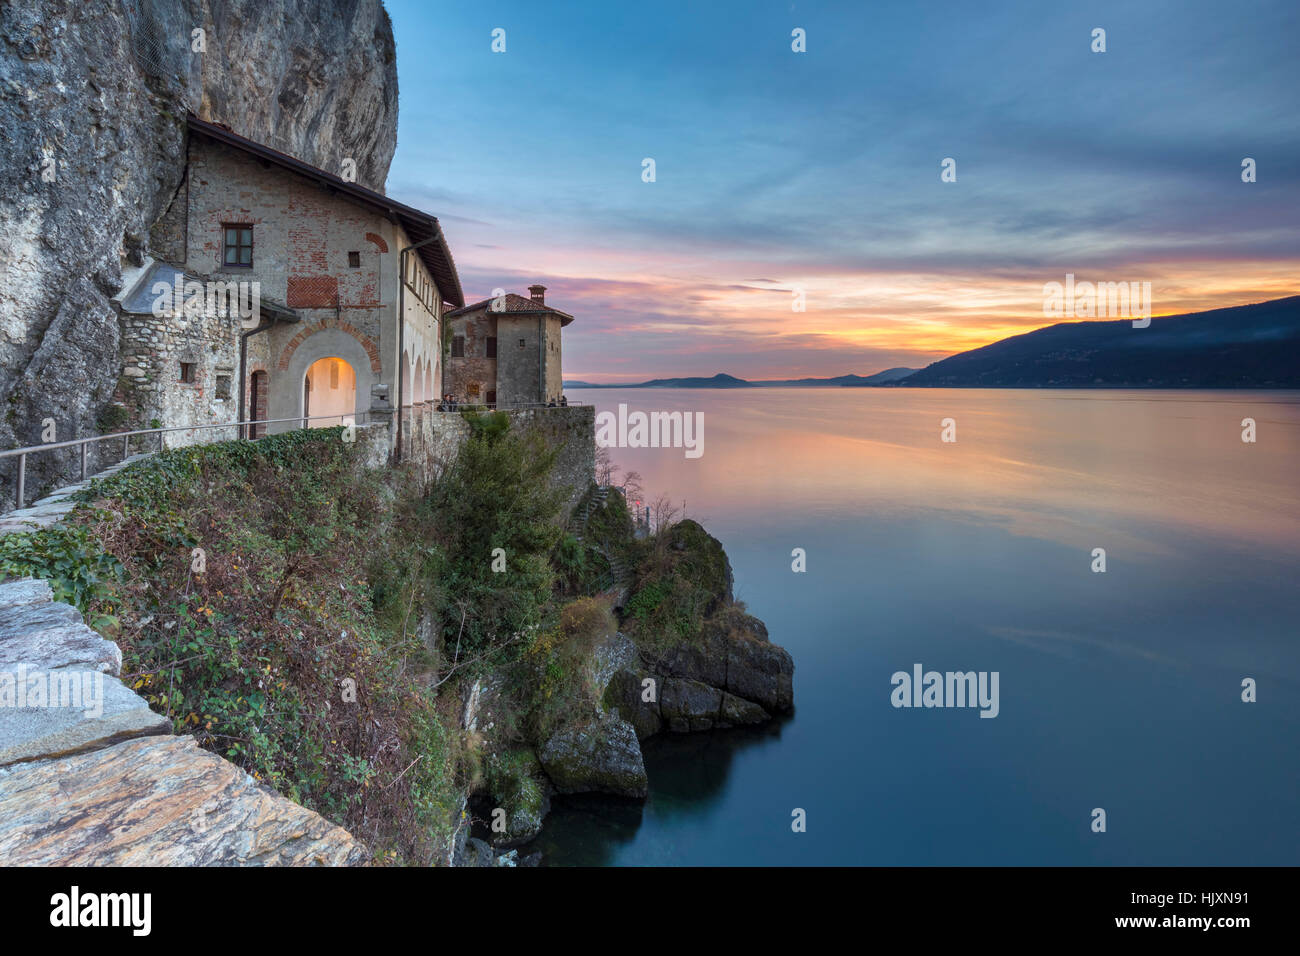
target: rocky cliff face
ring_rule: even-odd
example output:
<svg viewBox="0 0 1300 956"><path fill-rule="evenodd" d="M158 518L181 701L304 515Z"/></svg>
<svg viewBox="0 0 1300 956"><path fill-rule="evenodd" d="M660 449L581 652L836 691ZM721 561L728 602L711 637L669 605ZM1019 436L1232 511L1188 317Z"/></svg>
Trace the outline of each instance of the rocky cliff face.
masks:
<svg viewBox="0 0 1300 956"><path fill-rule="evenodd" d="M150 249L150 230L177 191L183 169L185 117L187 110L322 168L339 172L345 159L355 160L358 182L381 191L396 144L397 89L395 46L389 19L379 0L31 0L0 5L0 218L5 227L0 253L0 448L40 443L45 418L55 419L57 440L92 435L119 376L117 320L109 300L120 288L123 262L139 262ZM54 453L28 462L31 491L54 476ZM12 482L5 481L0 507L12 502Z"/></svg>

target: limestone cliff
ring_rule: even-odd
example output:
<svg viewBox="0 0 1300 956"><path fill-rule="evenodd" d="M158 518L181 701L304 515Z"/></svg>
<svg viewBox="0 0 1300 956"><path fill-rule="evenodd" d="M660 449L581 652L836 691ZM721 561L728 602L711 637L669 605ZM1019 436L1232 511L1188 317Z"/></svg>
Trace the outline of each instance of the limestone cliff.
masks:
<svg viewBox="0 0 1300 956"><path fill-rule="evenodd" d="M395 45L388 16L379 0L28 0L0 5L0 218L5 226L0 241L0 448L39 443L44 418L55 419L58 440L95 434L97 416L110 399L118 377L118 324L109 299L120 288L122 266L149 253L151 229L175 194L182 174L185 112L189 111L325 169L339 170L344 159L354 159L359 183L381 191L396 144L397 92ZM54 454L29 461L29 486L34 490L53 475ZM12 502L12 482L5 481L0 506Z"/></svg>

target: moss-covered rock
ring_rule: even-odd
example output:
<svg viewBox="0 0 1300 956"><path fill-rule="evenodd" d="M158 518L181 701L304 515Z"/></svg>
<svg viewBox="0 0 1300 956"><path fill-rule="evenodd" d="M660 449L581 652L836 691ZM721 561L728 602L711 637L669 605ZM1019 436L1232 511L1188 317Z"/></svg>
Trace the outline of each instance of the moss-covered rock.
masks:
<svg viewBox="0 0 1300 956"><path fill-rule="evenodd" d="M636 731L629 722L616 715L608 714L604 718L560 731L547 741L539 754L542 765L559 793L600 792L644 799L648 791L647 777Z"/></svg>
<svg viewBox="0 0 1300 956"><path fill-rule="evenodd" d="M625 669L617 672L612 676L604 692L603 703L605 708L626 720L635 728L638 738L643 740L663 730L663 721L660 713L658 688L662 681L642 670ZM647 678L653 679L651 699L647 700L647 688L644 682Z"/></svg>
<svg viewBox="0 0 1300 956"><path fill-rule="evenodd" d="M505 810L505 828L502 832L492 827L492 843L498 846L511 846L527 842L540 832L544 819L550 808L549 785L543 773L541 765L531 750L522 748L490 756L486 764L487 789L495 809ZM490 823L495 823L496 814Z"/></svg>
<svg viewBox="0 0 1300 956"><path fill-rule="evenodd" d="M649 546L639 563L636 581L624 606L624 613L639 644L664 648L698 640L704 621L721 607L731 603L733 578L731 567L720 542L711 536L695 521L686 518L662 532Z"/></svg>

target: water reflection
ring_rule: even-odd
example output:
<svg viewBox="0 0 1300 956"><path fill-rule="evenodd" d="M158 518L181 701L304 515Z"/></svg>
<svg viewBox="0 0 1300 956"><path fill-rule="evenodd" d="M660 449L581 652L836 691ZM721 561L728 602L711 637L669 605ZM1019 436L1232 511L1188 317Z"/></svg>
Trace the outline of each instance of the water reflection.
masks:
<svg viewBox="0 0 1300 956"><path fill-rule="evenodd" d="M549 819L540 841L552 864L944 864L1296 865L1300 859L1294 795L1300 791L1300 652L1293 623L1300 618L1300 484L1300 394L1253 392L1113 392L828 389L715 391L581 391L569 396L608 407L705 412L705 455L691 461L678 449L616 449L616 462L639 472L649 495L670 494L723 542L735 568L737 594L795 659L796 718L764 732L669 737L646 744L651 794L644 808L599 800L574 801ZM919 661L932 668L1001 672L1000 716L890 708L890 675ZM1105 801L1113 827L1101 840L1088 829L1087 811ZM1243 675L1269 691L1249 706L1239 699ZM791 574L791 548L807 549L808 573ZM940 421L956 419L957 443L940 444ZM808 810L808 832L790 833L794 807ZM1107 550L1107 573L1089 571L1095 547ZM1241 442L1242 418L1256 421L1258 442Z"/></svg>
<svg viewBox="0 0 1300 956"><path fill-rule="evenodd" d="M635 862L666 864L687 862L674 853L676 842L670 834L689 830L688 821L705 821L714 815L726 796L733 761L742 751L776 743L788 718L760 727L690 734L662 734L643 742L642 748L651 791L645 802L588 794L553 797L552 810L539 837L520 851L522 857L540 849L543 865L598 866L613 865L634 842L643 825L666 840L658 843L654 857Z"/></svg>

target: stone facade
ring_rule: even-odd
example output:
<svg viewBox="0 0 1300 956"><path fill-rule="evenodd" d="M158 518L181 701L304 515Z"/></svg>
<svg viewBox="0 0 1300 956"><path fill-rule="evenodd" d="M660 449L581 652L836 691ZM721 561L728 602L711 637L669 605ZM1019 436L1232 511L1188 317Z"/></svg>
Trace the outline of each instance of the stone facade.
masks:
<svg viewBox="0 0 1300 956"><path fill-rule="evenodd" d="M404 405L421 405L441 395L440 326L444 294L420 255L407 255L404 299L405 329L398 332L399 250L414 244L399 219L290 169L269 163L239 148L197 133L191 135L185 177L161 223L157 240L188 273L207 282L255 283L263 305L262 321L267 322L266 303L275 304L275 324L248 337L244 403L245 419L254 408L271 420L291 420L268 425L270 433L297 427L303 416L338 415L311 424L323 427L340 423L346 415L363 422L374 405L384 408L397 397L400 372ZM117 396L136 427L204 424L239 419L239 339L258 324L208 312L179 323L175 314L142 314L138 311L122 313L123 368ZM224 239L229 228L249 229L252 242L248 265L227 265ZM189 433L179 433L175 443L192 438Z"/></svg>
<svg viewBox="0 0 1300 956"><path fill-rule="evenodd" d="M530 286L531 297L506 294L455 310L447 315L453 345L447 361L446 389L456 401L474 404L494 404L504 407L541 404L559 401L562 395L562 329L574 320L572 316L544 304L544 286Z"/></svg>
<svg viewBox="0 0 1300 956"><path fill-rule="evenodd" d="M124 314L121 319L122 373L114 399L129 411L128 422L136 428L218 424L238 420L239 335L241 331L237 315L207 315L196 321L182 321L170 312L162 315ZM234 430L205 430L201 432L170 432L166 439L169 446L237 437Z"/></svg>
<svg viewBox="0 0 1300 956"><path fill-rule="evenodd" d="M444 383L445 390L460 402L493 404L507 400L497 392L497 358L489 355L489 339L493 340L499 349L500 343L497 328L496 316L486 309L478 309L459 317L449 318L454 345L447 359L447 373ZM461 342L454 342L457 336Z"/></svg>

